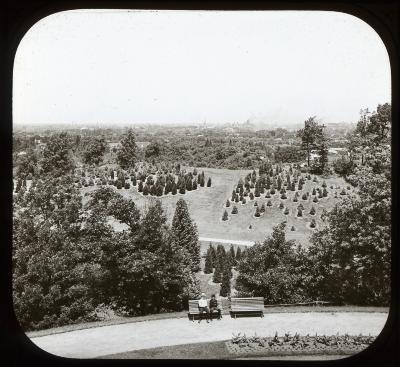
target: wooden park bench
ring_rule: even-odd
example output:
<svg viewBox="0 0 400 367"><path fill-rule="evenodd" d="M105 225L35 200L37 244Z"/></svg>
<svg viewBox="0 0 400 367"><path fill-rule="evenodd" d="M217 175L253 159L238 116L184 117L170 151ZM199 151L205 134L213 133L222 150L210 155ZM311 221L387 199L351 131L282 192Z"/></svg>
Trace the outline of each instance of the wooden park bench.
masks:
<svg viewBox="0 0 400 367"><path fill-rule="evenodd" d="M200 300L189 300L188 303L189 303L189 307L188 316L190 320L194 321L196 317L199 317L200 313L198 306L198 301ZM210 316L211 318L217 317L218 317L218 312L217 310L213 310L212 314ZM220 303L219 301L219 305L221 308L221 314L222 312L222 308ZM207 299L207 303L209 304L210 299Z"/></svg>
<svg viewBox="0 0 400 367"><path fill-rule="evenodd" d="M264 297L253 297L251 298L231 298L231 304L230 315L236 319L236 315L249 316L257 316L264 317L263 311L264 311Z"/></svg>

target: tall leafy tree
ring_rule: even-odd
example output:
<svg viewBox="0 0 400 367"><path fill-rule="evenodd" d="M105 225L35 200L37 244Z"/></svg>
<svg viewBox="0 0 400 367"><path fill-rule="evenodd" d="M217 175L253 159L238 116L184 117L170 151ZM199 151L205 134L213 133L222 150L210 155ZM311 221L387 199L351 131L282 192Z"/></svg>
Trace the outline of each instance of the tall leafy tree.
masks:
<svg viewBox="0 0 400 367"><path fill-rule="evenodd" d="M90 138L85 141L85 148L83 152L83 159L84 163L91 165L98 165L103 159L104 154L106 150L107 145L105 140L103 136L99 137Z"/></svg>
<svg viewBox="0 0 400 367"><path fill-rule="evenodd" d="M305 282L306 280L304 275L298 271L297 252L299 251L294 242L285 240L285 223L282 223L273 228L273 233L262 243L258 243L242 252L242 257L238 264L237 269L239 273L236 282L236 287L240 295L255 296L263 296L270 304L287 303L293 303L305 300L307 297L307 292Z"/></svg>
<svg viewBox="0 0 400 367"><path fill-rule="evenodd" d="M307 158L307 165L310 166L310 162L311 154L312 150L317 149L319 145L319 142L323 134L323 127L318 124L316 120L316 116L311 117L304 122L304 128L299 130L296 135L301 139L301 148L306 152Z"/></svg>
<svg viewBox="0 0 400 367"><path fill-rule="evenodd" d="M49 138L46 146L43 152L43 157L41 161L42 170L46 174L51 174L55 176L66 174L72 172L74 165L73 160L71 154L71 150L72 142L70 136L65 132L61 132L61 133L53 135Z"/></svg>

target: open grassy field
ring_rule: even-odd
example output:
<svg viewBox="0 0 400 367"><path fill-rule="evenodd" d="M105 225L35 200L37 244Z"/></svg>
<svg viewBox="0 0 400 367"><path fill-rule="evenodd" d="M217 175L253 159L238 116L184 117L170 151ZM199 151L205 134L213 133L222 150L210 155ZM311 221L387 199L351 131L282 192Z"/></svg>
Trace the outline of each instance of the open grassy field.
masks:
<svg viewBox="0 0 400 367"><path fill-rule="evenodd" d="M254 203L256 200L259 206L268 201L264 194L253 200L246 198L246 204L232 203L230 207L225 208L226 199L230 199L232 191L240 178L245 176L252 170L237 170L202 168L198 168L199 172L204 171L206 179L211 176L212 182L212 187L200 187L196 190L180 194L164 196L160 197L169 222L171 223L177 201L182 197L187 202L191 217L196 223L200 237L215 239L215 243L219 239L237 241L263 241L272 231L272 227L283 221L287 221L287 238L296 240L306 245L313 230L308 225L314 217L318 227L324 224L320 218L323 209L330 210L338 200L343 200L339 194L342 188L347 186L343 179L335 176L325 179L327 185L328 197L319 199L318 203L312 203L313 196L309 196L308 200L304 201L301 197L303 193L312 191L313 187L321 187L323 179L318 177L318 184L308 179L300 192L299 202L293 202L294 191L287 191L287 200L280 199L279 193L271 196L272 207L266 207L265 213L258 218L254 217L255 209ZM137 191L137 186L117 191L125 197L132 198L142 211L153 197L143 195ZM296 208L301 202L304 206L303 217L298 219ZM290 211L289 215L284 215L284 209L278 208L281 201ZM96 189L96 185L82 188L82 194ZM228 221L222 221L222 213L227 209L229 216ZM313 205L317 211L313 217L308 213ZM114 221L113 224L116 229L123 229L123 225ZM233 205L238 206L238 214L231 214ZM339 198L333 198L336 191ZM295 226L295 231L291 231L291 226ZM345 189L348 193L354 191ZM209 244L205 241L204 245Z"/></svg>

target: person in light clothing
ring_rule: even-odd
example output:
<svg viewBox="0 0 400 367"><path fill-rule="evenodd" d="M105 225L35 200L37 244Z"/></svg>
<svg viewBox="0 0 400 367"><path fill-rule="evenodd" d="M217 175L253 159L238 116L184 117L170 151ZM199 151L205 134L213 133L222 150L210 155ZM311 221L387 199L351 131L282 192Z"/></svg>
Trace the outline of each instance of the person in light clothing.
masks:
<svg viewBox="0 0 400 367"><path fill-rule="evenodd" d="M208 322L209 324L209 310L207 301L205 293L202 293L201 296L200 300L198 302L198 306L200 314L199 315L199 323L200 323L203 317L203 315L205 312L207 324Z"/></svg>

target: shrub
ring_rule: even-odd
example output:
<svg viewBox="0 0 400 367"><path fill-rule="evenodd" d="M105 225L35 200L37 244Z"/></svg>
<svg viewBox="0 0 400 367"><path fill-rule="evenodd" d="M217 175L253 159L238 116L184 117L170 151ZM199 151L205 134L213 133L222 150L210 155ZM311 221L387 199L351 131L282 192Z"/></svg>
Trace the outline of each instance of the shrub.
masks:
<svg viewBox="0 0 400 367"><path fill-rule="evenodd" d="M234 205L232 209L231 215L232 214L237 214L238 212L238 210L236 206Z"/></svg>

